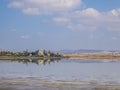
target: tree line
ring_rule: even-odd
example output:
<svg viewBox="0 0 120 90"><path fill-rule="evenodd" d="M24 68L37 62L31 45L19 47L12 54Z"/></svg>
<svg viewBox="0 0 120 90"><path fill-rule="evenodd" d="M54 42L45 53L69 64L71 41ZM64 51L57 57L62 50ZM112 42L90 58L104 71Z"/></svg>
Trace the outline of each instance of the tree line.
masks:
<svg viewBox="0 0 120 90"><path fill-rule="evenodd" d="M55 53L56 52L52 52L49 50L50 51L44 50L40 50L30 51L27 50L20 52L6 51L0 51L0 56L34 56L47 57L61 57L62 55L61 54L57 52Z"/></svg>

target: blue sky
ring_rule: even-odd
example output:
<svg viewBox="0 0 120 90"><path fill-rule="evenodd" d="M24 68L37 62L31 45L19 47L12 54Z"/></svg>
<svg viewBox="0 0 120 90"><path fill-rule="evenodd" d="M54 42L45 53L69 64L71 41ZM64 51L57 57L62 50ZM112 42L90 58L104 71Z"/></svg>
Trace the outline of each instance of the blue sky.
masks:
<svg viewBox="0 0 120 90"><path fill-rule="evenodd" d="M19 50L23 50L27 49L31 50L42 49L58 50L65 49L92 49L113 50L119 50L120 48L120 0L0 0L0 49Z"/></svg>

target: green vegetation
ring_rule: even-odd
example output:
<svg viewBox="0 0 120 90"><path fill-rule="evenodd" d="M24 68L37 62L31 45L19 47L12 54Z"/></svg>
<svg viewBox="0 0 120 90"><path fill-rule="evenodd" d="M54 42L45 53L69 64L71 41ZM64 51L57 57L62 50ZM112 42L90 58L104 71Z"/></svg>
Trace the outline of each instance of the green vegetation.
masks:
<svg viewBox="0 0 120 90"><path fill-rule="evenodd" d="M29 56L30 52L26 51L21 52L17 52L7 51L0 51L0 56Z"/></svg>

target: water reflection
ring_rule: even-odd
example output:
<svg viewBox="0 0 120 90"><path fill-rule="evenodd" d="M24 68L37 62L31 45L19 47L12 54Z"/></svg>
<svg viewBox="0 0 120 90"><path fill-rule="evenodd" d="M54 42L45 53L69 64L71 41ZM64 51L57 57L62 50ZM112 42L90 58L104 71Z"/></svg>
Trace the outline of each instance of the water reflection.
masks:
<svg viewBox="0 0 120 90"><path fill-rule="evenodd" d="M93 81L106 82L111 82L120 83L120 62L118 61L113 62L113 61L106 62L106 61L91 60L85 61L87 60L71 60L61 59L63 60L57 59L31 59L29 60L4 60L0 61L0 79L1 77L8 78L17 78L21 77L26 78L30 77L33 78L38 78L53 80L53 81L56 80L74 81L82 81L89 82ZM58 62L60 63L57 63Z"/></svg>
<svg viewBox="0 0 120 90"><path fill-rule="evenodd" d="M29 59L23 60L25 59L21 60L10 60L13 62L17 61L17 62L21 63L22 62L24 64L34 63L38 65L43 64L44 65L49 64L54 62L58 62L62 59L59 58L53 59L48 58L50 59Z"/></svg>

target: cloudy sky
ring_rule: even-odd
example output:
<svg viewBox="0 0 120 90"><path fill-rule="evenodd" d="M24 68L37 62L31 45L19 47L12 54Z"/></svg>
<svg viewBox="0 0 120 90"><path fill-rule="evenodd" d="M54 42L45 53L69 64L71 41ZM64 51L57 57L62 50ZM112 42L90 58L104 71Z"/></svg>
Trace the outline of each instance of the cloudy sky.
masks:
<svg viewBox="0 0 120 90"><path fill-rule="evenodd" d="M31 50L42 49L50 49L54 50L67 49L92 49L113 50L120 49L120 0L0 0L0 49L21 50L27 49Z"/></svg>

